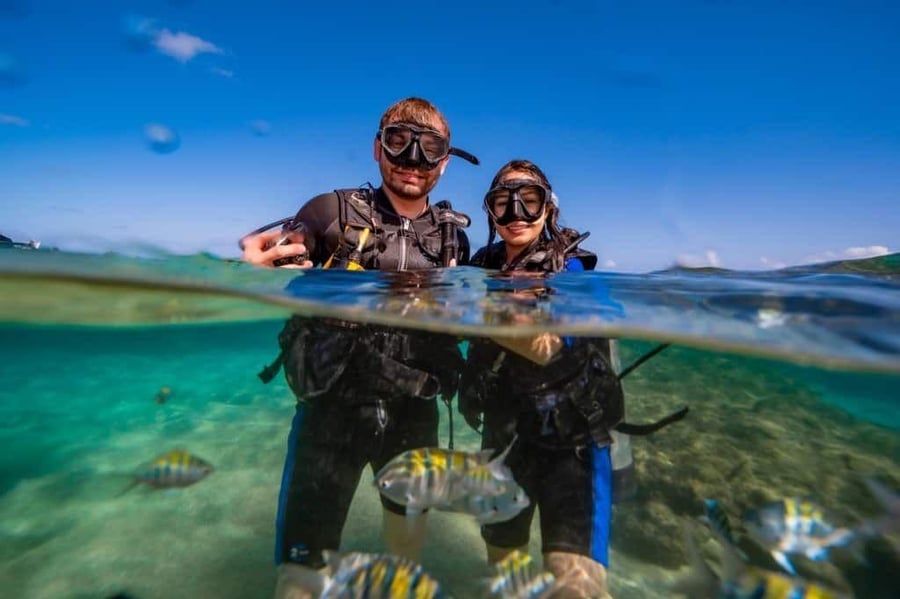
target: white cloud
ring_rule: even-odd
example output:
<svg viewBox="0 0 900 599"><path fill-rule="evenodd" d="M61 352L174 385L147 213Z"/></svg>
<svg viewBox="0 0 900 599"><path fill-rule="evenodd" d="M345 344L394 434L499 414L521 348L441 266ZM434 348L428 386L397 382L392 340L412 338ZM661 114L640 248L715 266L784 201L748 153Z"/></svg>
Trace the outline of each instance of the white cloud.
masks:
<svg viewBox="0 0 900 599"><path fill-rule="evenodd" d="M7 125L21 127L29 127L31 123L26 119L15 115L7 114L0 113L0 125Z"/></svg>
<svg viewBox="0 0 900 599"><path fill-rule="evenodd" d="M857 246L846 248L837 252L833 251L827 251L807 257L803 262L808 264L822 262L851 259L861 259L886 255L891 252L887 246L876 245L870 246Z"/></svg>
<svg viewBox="0 0 900 599"><path fill-rule="evenodd" d="M760 262L768 269L781 269L786 267L787 265L785 262L768 258L764 256L760 258Z"/></svg>
<svg viewBox="0 0 900 599"><path fill-rule="evenodd" d="M608 269L612 269L617 267L617 263L613 260L612 259L608 259L603 262L603 267Z"/></svg>
<svg viewBox="0 0 900 599"><path fill-rule="evenodd" d="M222 77L230 79L234 77L234 71L226 69L219 67L214 67L210 69L212 73Z"/></svg>
<svg viewBox="0 0 900 599"><path fill-rule="evenodd" d="M692 268L709 267L720 267L721 263L717 253L713 250L708 250L701 256L686 254L680 255L676 261L679 266Z"/></svg>
<svg viewBox="0 0 900 599"><path fill-rule="evenodd" d="M886 255L890 252L887 246L874 246L860 247L850 247L843 251L846 257L853 259L874 257Z"/></svg>
<svg viewBox="0 0 900 599"><path fill-rule="evenodd" d="M211 42L185 32L172 32L167 29L162 29L158 33L153 43L158 51L183 63L188 62L198 55L203 53L218 54L223 54L224 51Z"/></svg>

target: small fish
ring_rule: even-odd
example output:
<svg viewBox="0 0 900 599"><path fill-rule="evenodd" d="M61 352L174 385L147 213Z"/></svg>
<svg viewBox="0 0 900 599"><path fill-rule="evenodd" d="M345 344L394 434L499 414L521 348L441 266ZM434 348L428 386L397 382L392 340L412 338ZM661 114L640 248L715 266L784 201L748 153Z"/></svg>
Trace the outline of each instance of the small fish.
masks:
<svg viewBox="0 0 900 599"><path fill-rule="evenodd" d="M448 506L435 506L439 509L454 512L466 513L475 517L479 524L490 524L509 521L530 505L530 501L524 490L512 480L510 486L504 493L494 496L484 496L468 494L454 501Z"/></svg>
<svg viewBox="0 0 900 599"><path fill-rule="evenodd" d="M326 550L322 553L333 574L327 577L319 599L404 599L408 598L423 599L448 599L449 596L438 581L425 572L420 565L408 559L388 554L351 553L343 554Z"/></svg>
<svg viewBox="0 0 900 599"><path fill-rule="evenodd" d="M536 572L536 568L531 556L519 550L515 550L494 566L495 574L489 581L489 596L504 599L538 599L549 597L555 586L555 577L549 572L544 571Z"/></svg>
<svg viewBox="0 0 900 599"><path fill-rule="evenodd" d="M375 476L374 484L384 496L407 507L407 514L414 514L428 508L441 506L447 508L466 495L495 496L503 494L514 481L510 469L502 463L512 446L512 444L497 458L491 459L492 449L475 453L447 450L439 448L420 448L406 451L391 459Z"/></svg>
<svg viewBox="0 0 900 599"><path fill-rule="evenodd" d="M124 493L140 483L158 489L185 487L189 486L203 479L215 470L212 465L182 449L175 449L159 456L149 463L139 468L135 474L135 480L121 493Z"/></svg>
<svg viewBox="0 0 900 599"><path fill-rule="evenodd" d="M709 526L723 550L721 575L717 575L701 556L687 521L684 526L685 543L691 564L690 572L675 582L671 590L675 593L684 595L691 599L849 599L849 595L844 595L800 578L761 569L748 565L735 546L724 537L720 528Z"/></svg>
<svg viewBox="0 0 900 599"><path fill-rule="evenodd" d="M824 510L813 502L801 499L787 498L769 504L761 508L746 512L743 517L744 525L753 537L767 549L778 563L790 574L797 574L788 556L792 554L801 554L813 561L821 561L828 558L828 550L833 547L847 545L857 537L853 530L842 528L836 528L825 519Z"/></svg>
<svg viewBox="0 0 900 599"><path fill-rule="evenodd" d="M164 386L159 389L155 396L155 403L159 405L163 405L170 399L172 395L172 391L170 387Z"/></svg>

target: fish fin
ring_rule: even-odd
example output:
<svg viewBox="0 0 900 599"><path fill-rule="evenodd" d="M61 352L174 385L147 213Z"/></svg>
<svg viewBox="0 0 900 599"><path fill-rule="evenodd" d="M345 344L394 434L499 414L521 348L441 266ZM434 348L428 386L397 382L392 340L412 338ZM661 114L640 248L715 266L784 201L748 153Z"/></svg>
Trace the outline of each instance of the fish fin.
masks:
<svg viewBox="0 0 900 599"><path fill-rule="evenodd" d="M731 542L724 536L723 532L716 527L709 527L722 549L722 572L721 576L722 580L729 581L737 580L746 568L746 562L744 554Z"/></svg>
<svg viewBox="0 0 900 599"><path fill-rule="evenodd" d="M715 599L718 595L720 583L714 572L700 554L695 539L688 523L684 521L683 526L684 543L689 557L689 569L687 573L674 581L670 588L671 593L678 593L693 599Z"/></svg>
<svg viewBox="0 0 900 599"><path fill-rule="evenodd" d="M900 493L893 491L883 484L872 477L864 477L863 480L870 493L878 502L884 511L895 520L900 519Z"/></svg>
<svg viewBox="0 0 900 599"><path fill-rule="evenodd" d="M883 511L883 515L865 520L862 524L855 529L857 534L867 537L876 537L888 533L900 530L900 494L893 491L872 477L863 477L863 481L870 493L876 500Z"/></svg>
<svg viewBox="0 0 900 599"><path fill-rule="evenodd" d="M491 458L495 449L487 449L477 452L479 463L486 463L490 466L497 463L502 464L518 439L518 433L516 433L511 441L497 457L492 459Z"/></svg>
<svg viewBox="0 0 900 599"><path fill-rule="evenodd" d="M494 453L494 449L487 449L478 451L475 455L477 463L482 465L490 463L492 459Z"/></svg>
<svg viewBox="0 0 900 599"><path fill-rule="evenodd" d="M140 479L134 478L127 486L118 493L115 497L118 498L122 496L136 487L140 484Z"/></svg>
<svg viewBox="0 0 900 599"><path fill-rule="evenodd" d="M785 553L772 549L771 554L778 564L786 571L792 575L796 577L797 573L793 565Z"/></svg>
<svg viewBox="0 0 900 599"><path fill-rule="evenodd" d="M738 547L730 521L724 509L719 501L714 499L704 499L705 514L699 518L701 522L708 526L723 546L728 546L744 561L748 560L746 554Z"/></svg>
<svg viewBox="0 0 900 599"><path fill-rule="evenodd" d="M518 439L518 433L513 438L509 445L505 448L501 454L487 464L489 470L494 478L501 481L513 480L512 470L503 463ZM505 492L505 487L500 489L498 494Z"/></svg>

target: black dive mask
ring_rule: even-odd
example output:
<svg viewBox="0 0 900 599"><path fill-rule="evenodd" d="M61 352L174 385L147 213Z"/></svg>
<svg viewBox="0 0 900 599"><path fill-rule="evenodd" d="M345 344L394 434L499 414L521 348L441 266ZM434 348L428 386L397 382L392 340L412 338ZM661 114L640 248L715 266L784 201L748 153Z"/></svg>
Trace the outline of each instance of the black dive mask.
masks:
<svg viewBox="0 0 900 599"><path fill-rule="evenodd" d="M530 224L536 222L544 213L546 205L551 197L551 190L539 183L526 179L513 179L502 183L488 191L484 199L484 208L496 225L505 226L516 221L522 221Z"/></svg>
<svg viewBox="0 0 900 599"><path fill-rule="evenodd" d="M427 170L433 170L438 167L441 161L451 154L457 155L473 164L479 164L478 158L469 153L450 146L449 139L434 129L426 128L406 123L394 123L384 127L376 133L388 160L397 166Z"/></svg>

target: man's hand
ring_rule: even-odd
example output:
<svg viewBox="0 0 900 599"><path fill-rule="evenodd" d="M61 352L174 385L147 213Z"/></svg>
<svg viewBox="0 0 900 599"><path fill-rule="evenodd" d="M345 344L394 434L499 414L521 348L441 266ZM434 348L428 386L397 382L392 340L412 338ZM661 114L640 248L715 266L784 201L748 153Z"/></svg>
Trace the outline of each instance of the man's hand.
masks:
<svg viewBox="0 0 900 599"><path fill-rule="evenodd" d="M493 342L524 357L541 366L545 366L562 350L563 342L560 337L550 332L546 332L532 337L492 337Z"/></svg>
<svg viewBox="0 0 900 599"><path fill-rule="evenodd" d="M241 258L247 262L258 266L275 267L275 262L282 259L308 255L307 249L305 245L305 234L301 231L295 231L285 232L281 230L272 230L243 238L240 243L243 250ZM293 262L278 265L284 268L311 268L314 264L306 258L301 264Z"/></svg>

